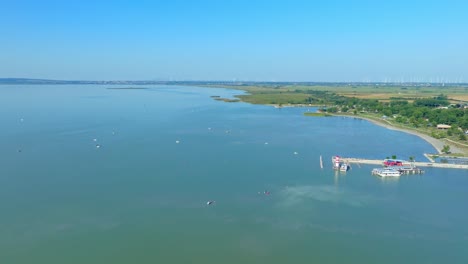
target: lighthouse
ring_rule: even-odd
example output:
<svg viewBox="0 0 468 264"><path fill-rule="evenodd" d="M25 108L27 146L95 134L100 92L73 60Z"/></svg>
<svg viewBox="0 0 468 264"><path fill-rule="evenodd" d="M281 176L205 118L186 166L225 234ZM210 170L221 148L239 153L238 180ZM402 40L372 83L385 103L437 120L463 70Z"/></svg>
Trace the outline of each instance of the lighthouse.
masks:
<svg viewBox="0 0 468 264"><path fill-rule="evenodd" d="M340 167L340 156L336 156L333 158L334 168L334 169L338 170Z"/></svg>

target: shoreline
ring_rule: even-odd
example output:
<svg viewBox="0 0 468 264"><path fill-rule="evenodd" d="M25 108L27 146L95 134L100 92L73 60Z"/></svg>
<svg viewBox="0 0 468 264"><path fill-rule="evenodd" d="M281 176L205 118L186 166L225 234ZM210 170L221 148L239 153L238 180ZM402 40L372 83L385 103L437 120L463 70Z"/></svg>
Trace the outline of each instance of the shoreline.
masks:
<svg viewBox="0 0 468 264"><path fill-rule="evenodd" d="M396 127L392 125L369 118L360 116L341 115L333 114L333 116L351 117L366 120L374 124L384 127L388 129L394 130L410 134L417 136L421 138L430 144L437 150L438 154L443 154L441 150L443 149L444 145L449 145L452 153L459 153L464 154L464 151L459 148L458 147L435 138L431 137L428 135L412 130Z"/></svg>
<svg viewBox="0 0 468 264"><path fill-rule="evenodd" d="M433 146L436 150L438 154L443 154L442 150L445 145L449 145L452 153L456 153L465 154L465 152L456 146L453 145L420 132L408 129L396 127L390 124L384 123L384 121L378 121L371 118L364 117L360 116L337 114L329 114L332 116L337 116L353 118L357 118L368 121L374 124L384 127L388 129L394 130L417 136L424 140ZM270 106L274 106L275 108L290 107L317 107L317 105L284 105L280 106L275 104L269 104Z"/></svg>
<svg viewBox="0 0 468 264"><path fill-rule="evenodd" d="M450 147L450 154L456 153L467 157L468 153L465 147L460 147L453 143L447 142L443 140L434 138L428 135L415 130L404 128L397 127L382 120L376 120L371 118L359 116L338 114L331 114L331 116L335 116L352 117L361 119L366 120L374 124L384 127L388 129L394 130L417 136L422 139L429 143L436 150L437 154L444 154L442 150L446 144ZM276 108L280 108L297 107L301 108L312 107L319 107L322 105L312 104L262 104L260 105L272 106ZM248 91L241 88L222 87L228 89L235 89L245 91L248 95ZM253 103L242 100L243 99L236 96L235 97L239 98L241 102L247 102L245 103L255 104Z"/></svg>

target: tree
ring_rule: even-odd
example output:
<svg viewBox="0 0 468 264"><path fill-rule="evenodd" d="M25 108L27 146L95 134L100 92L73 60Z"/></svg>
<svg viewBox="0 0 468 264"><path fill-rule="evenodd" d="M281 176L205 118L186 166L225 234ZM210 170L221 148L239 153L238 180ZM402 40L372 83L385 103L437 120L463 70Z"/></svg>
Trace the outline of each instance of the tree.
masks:
<svg viewBox="0 0 468 264"><path fill-rule="evenodd" d="M462 132L459 136L459 140L466 141L467 139L465 134L463 133Z"/></svg>
<svg viewBox="0 0 468 264"><path fill-rule="evenodd" d="M338 110L338 108L336 107L330 107L326 109L328 111L326 112L332 113L336 113Z"/></svg>
<svg viewBox="0 0 468 264"><path fill-rule="evenodd" d="M397 159L397 156L396 155L392 155L392 159Z"/></svg>
<svg viewBox="0 0 468 264"><path fill-rule="evenodd" d="M396 117L395 121L399 123L405 123L406 122L406 118L401 116L397 116L399 117Z"/></svg>
<svg viewBox="0 0 468 264"><path fill-rule="evenodd" d="M450 153L450 146L448 145L444 145L442 149L442 152L447 154Z"/></svg>
<svg viewBox="0 0 468 264"><path fill-rule="evenodd" d="M422 117L423 115L423 114L422 110L418 109L413 112L413 117L417 119Z"/></svg>

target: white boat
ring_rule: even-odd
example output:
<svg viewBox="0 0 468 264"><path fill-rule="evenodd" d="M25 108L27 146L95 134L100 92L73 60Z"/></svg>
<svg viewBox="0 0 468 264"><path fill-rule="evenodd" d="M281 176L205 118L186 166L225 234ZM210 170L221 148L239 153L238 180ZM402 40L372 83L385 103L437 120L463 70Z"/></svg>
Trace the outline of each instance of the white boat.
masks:
<svg viewBox="0 0 468 264"><path fill-rule="evenodd" d="M402 173L398 170L390 168L384 168L382 169L374 169L372 172L373 175L377 175L381 177L398 177L402 175Z"/></svg>
<svg viewBox="0 0 468 264"><path fill-rule="evenodd" d="M340 167L340 171L343 172L345 172L349 170L349 165L346 163L342 163Z"/></svg>

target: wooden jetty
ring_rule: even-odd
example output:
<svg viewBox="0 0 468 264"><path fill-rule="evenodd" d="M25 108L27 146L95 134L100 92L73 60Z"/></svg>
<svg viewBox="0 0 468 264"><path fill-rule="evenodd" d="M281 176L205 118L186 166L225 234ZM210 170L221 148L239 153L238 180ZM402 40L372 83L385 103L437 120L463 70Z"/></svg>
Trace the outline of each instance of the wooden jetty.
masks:
<svg viewBox="0 0 468 264"><path fill-rule="evenodd" d="M467 169L468 171L468 165L466 164L452 164L446 163L424 162L408 162L403 165L405 166L409 166L418 168L419 167L429 167L440 168L461 169ZM383 165L383 161L381 160L362 159L358 158L340 158L347 163L360 164L382 165Z"/></svg>

